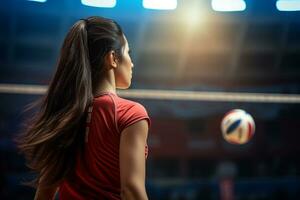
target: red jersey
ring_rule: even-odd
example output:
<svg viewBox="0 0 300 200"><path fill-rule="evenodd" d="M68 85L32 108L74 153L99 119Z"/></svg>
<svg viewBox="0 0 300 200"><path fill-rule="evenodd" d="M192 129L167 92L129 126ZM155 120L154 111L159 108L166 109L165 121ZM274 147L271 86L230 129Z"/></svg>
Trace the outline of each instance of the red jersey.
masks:
<svg viewBox="0 0 300 200"><path fill-rule="evenodd" d="M121 193L120 180L119 152L120 140L120 135L125 128L145 118L150 126L150 120L145 109L141 104L118 97L116 94L110 93L106 93L94 98L93 105L89 108L90 116L87 120L86 136L85 141L85 146L83 154L77 158L74 176L70 179L64 181L61 185L59 191L59 200L80 200L103 199L117 200L121 199L120 194ZM146 157L148 152L147 145L145 150Z"/></svg>

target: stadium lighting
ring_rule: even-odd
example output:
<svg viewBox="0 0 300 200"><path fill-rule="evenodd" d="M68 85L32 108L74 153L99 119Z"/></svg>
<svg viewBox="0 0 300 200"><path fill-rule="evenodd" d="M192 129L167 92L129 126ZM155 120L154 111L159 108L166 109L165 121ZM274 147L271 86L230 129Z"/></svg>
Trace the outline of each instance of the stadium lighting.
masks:
<svg viewBox="0 0 300 200"><path fill-rule="evenodd" d="M143 7L149 9L166 10L173 10L177 8L177 0L143 0Z"/></svg>
<svg viewBox="0 0 300 200"><path fill-rule="evenodd" d="M108 8L112 8L116 6L116 0L81 0L81 3L86 6L97 7Z"/></svg>
<svg viewBox="0 0 300 200"><path fill-rule="evenodd" d="M277 0L276 5L277 9L280 11L300 11L300 0Z"/></svg>
<svg viewBox="0 0 300 200"><path fill-rule="evenodd" d="M27 0L30 1L37 2L44 3L48 0Z"/></svg>
<svg viewBox="0 0 300 200"><path fill-rule="evenodd" d="M212 0L211 4L213 9L213 10L218 11L226 12L237 11L242 11L246 9L246 4L244 0Z"/></svg>

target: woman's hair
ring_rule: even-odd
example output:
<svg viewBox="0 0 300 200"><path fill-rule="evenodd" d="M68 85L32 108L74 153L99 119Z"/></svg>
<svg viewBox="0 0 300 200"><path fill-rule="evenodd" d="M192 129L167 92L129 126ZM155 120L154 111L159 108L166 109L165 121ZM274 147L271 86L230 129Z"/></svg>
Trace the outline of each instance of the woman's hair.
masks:
<svg viewBox="0 0 300 200"><path fill-rule="evenodd" d="M60 183L63 179L68 177L74 168L77 154L81 152L84 144L84 132L86 116L86 112L93 99L98 85L104 72L105 57L110 51L114 50L119 60L122 61L122 54L125 43L124 36L120 26L112 20L100 17L88 17L90 18L80 20L75 23L68 33L63 43L60 54L55 75L51 81L50 85L46 94L35 106L39 109L30 120L24 132L16 139L18 147L25 156L27 162L27 166L37 173L37 177L32 181L26 184L36 187L38 185L42 187L54 186Z"/></svg>

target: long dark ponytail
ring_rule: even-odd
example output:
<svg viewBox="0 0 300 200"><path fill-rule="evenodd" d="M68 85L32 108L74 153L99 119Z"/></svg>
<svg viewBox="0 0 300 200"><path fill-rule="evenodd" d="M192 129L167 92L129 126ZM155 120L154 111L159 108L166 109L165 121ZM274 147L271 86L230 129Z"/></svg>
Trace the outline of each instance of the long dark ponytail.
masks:
<svg viewBox="0 0 300 200"><path fill-rule="evenodd" d="M86 112L93 99L98 85L105 70L105 55L113 49L122 61L122 50L125 44L123 33L119 25L112 20L99 17L91 17L76 22L68 33L64 41L61 51L56 72L51 82L46 95L42 98L38 107L38 111L28 123L26 131L17 138L18 147L23 154L24 152L27 162L27 166L39 175L28 185L36 186L47 187L59 184L64 178L68 177L74 168L76 157L82 150L84 142L84 130L85 126Z"/></svg>

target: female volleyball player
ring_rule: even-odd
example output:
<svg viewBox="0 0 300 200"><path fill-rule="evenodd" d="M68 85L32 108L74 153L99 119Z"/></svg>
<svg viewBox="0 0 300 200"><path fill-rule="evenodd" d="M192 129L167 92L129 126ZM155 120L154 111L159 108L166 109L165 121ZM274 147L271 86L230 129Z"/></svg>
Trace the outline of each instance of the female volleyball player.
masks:
<svg viewBox="0 0 300 200"><path fill-rule="evenodd" d="M39 112L35 117L27 131L18 139L20 149L26 156L28 166L38 174L37 178L30 184L37 186L35 200L53 199L57 191L61 200L94 199L110 199L114 200L121 199L140 200L147 199L145 187L145 159L147 152L146 142L150 120L144 107L138 103L120 98L116 93L116 88L125 89L129 87L131 83L133 65L129 53L128 43L119 25L112 20L99 17L92 17L76 22L67 35L62 47L57 69L46 95L42 100Z"/></svg>

